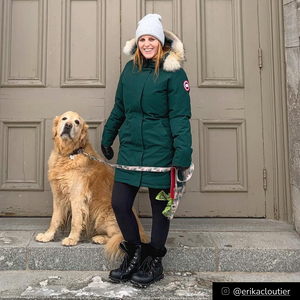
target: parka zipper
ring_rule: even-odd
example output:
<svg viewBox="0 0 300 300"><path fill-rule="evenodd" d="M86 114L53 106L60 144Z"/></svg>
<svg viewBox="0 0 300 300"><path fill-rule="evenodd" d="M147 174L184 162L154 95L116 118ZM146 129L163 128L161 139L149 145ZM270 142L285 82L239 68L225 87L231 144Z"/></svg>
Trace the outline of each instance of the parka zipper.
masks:
<svg viewBox="0 0 300 300"><path fill-rule="evenodd" d="M152 72L152 70L150 70L146 79L144 83L144 85L141 93L140 100L140 108L142 113L141 126L141 141L143 150L141 158L141 166L143 166L143 158L145 151L145 149L143 139L143 126L144 112L142 108L142 99L145 86L146 83L149 77L149 76Z"/></svg>

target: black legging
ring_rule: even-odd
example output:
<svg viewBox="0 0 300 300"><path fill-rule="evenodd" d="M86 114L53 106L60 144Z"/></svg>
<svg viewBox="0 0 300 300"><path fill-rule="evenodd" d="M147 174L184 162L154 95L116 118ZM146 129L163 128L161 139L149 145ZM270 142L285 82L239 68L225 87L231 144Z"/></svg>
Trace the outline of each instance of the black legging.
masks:
<svg viewBox="0 0 300 300"><path fill-rule="evenodd" d="M132 186L124 183L114 182L114 185L112 195L112 206L116 216L118 224L126 241L136 244L140 244L140 238L139 231L136 219L132 211L134 200L139 189L139 187ZM160 191L163 190L168 194L170 189L155 189L149 188L149 197L151 201L152 213L151 245L157 249L162 249L165 245L169 230L170 222L162 213L166 206L167 202L154 199Z"/></svg>

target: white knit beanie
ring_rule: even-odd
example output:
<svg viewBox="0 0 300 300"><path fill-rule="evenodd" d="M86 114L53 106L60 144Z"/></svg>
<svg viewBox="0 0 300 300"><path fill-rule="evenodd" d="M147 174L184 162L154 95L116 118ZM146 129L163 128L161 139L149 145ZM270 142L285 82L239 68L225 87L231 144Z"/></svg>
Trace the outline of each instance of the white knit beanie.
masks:
<svg viewBox="0 0 300 300"><path fill-rule="evenodd" d="M157 14L148 14L141 19L138 24L138 27L136 31L136 43L138 43L139 38L144 35L149 35L153 36L159 40L161 43L163 47L164 45L165 39L163 27L161 21L161 16Z"/></svg>

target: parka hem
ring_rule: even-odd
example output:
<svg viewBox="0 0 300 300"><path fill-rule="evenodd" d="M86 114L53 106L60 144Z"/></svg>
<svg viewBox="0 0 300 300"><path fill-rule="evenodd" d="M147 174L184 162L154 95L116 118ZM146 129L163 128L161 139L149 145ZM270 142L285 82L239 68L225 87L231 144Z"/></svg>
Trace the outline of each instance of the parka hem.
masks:
<svg viewBox="0 0 300 300"><path fill-rule="evenodd" d="M170 189L170 186L160 186L148 184L144 184L140 185L129 183L128 180L116 179L115 178L115 182L124 183L132 186L139 187L149 188L156 189Z"/></svg>

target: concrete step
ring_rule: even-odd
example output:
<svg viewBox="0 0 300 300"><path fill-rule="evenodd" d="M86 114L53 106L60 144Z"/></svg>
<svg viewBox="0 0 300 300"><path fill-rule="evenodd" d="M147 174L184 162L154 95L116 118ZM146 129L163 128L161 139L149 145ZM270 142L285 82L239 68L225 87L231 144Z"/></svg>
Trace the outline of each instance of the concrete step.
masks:
<svg viewBox="0 0 300 300"><path fill-rule="evenodd" d="M100 271L27 271L0 271L0 299L36 300L56 299L75 300L82 299L129 299L133 300L154 299L176 299L180 300L184 299L197 300L212 299L212 288L213 282L220 282L224 283L224 287L228 287L228 282L245 282L249 283L256 282L261 283L260 289L266 287L263 283L275 282L275 289L283 288L285 283L292 282L296 284L300 282L300 273L280 273L274 272L270 273L230 272L203 272L199 273L183 272L166 272L164 279L152 285L146 289L140 289L133 287L130 283L120 284L113 284L108 281L108 272ZM299 299L299 291L293 284L293 291L298 297L289 297L289 299ZM228 299L234 299L229 296L224 296ZM250 288L251 284L247 286Z"/></svg>
<svg viewBox="0 0 300 300"><path fill-rule="evenodd" d="M168 253L164 260L164 267L167 272L300 272L300 237L294 230L292 225L279 221L260 219L185 219L179 218L172 221L169 237L167 243ZM55 241L47 243L39 243L34 240L35 235L46 230L50 222L50 218L0 218L0 270L4 271L13 270L42 270L65 271L69 270L80 271L106 271L115 266L105 260L103 253L103 246L90 243L89 241L82 241L75 247L65 247L61 245L62 235L57 235ZM151 232L151 219L141 219L146 231Z"/></svg>

